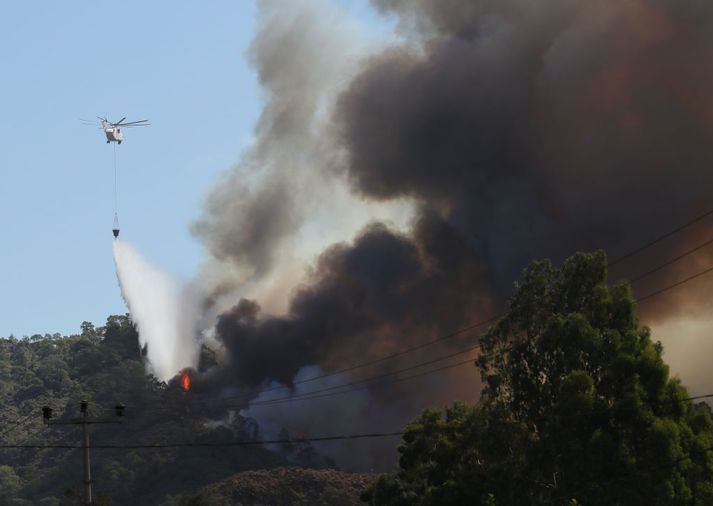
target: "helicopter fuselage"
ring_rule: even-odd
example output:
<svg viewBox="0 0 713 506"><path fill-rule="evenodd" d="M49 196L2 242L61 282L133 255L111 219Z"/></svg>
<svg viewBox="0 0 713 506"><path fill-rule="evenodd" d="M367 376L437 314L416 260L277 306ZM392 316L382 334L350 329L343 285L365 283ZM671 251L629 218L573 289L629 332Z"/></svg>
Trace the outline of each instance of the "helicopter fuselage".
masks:
<svg viewBox="0 0 713 506"><path fill-rule="evenodd" d="M104 130L107 139L107 143L116 142L120 145L123 140L123 135L120 128L116 127L105 127Z"/></svg>

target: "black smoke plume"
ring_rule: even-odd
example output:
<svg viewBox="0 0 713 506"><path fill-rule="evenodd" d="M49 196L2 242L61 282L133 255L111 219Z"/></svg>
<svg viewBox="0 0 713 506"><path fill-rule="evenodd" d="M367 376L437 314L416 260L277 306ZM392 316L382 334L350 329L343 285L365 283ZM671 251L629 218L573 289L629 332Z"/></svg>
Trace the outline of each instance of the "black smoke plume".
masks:
<svg viewBox="0 0 713 506"><path fill-rule="evenodd" d="M260 318L260 308L256 302L243 299L233 308L219 317L215 330L228 352L235 382L242 385L257 386L271 380L289 385L301 367L317 364L326 369L340 369L354 363L355 359L363 362L380 356L400 347L416 345L431 333L457 328L472 315L486 314L490 307L489 298L472 288L484 285L483 271L473 259L473 253L454 231L441 220L423 216L414 233L417 239L398 235L378 223L366 228L353 244L338 244L325 251L319 259L310 285L302 287L293 296L288 314L282 317Z"/></svg>
<svg viewBox="0 0 713 506"><path fill-rule="evenodd" d="M374 199L410 196L442 211L444 218L480 253L499 290L507 292L520 269L532 258L547 256L559 259L578 249L604 248L615 256L700 212L710 203L712 145L709 141L713 124L710 102L713 73L705 63L712 55L713 5L694 1L566 2L420 0L405 2L382 0L375 2L385 11L398 13L404 20L419 20L420 46L393 48L374 57L338 101L337 115L342 141L348 153L346 173L355 190Z"/></svg>
<svg viewBox="0 0 713 506"><path fill-rule="evenodd" d="M694 0L603 0L594 2L507 0L374 0L375 6L386 15L396 16L402 39L369 55L330 106L331 120L319 143L329 143L329 177L341 178L358 197L375 202L406 199L415 204L412 226L406 232L372 222L355 239L347 238L324 251L291 297L286 315L261 314L259 301L242 300L219 317L215 335L227 352L224 365L211 381L239 388L279 383L290 386L303 368L313 365L325 372L394 352L491 315L502 307L520 270L533 258L560 260L578 250L604 249L614 258L712 207L713 155L713 3ZM458 397L475 398L478 387L471 370L431 377L418 383L374 387L361 426L402 422L428 403L445 404ZM708 238L713 225L709 220L685 231L612 270L612 278L631 277ZM653 323L704 312L708 284L693 283L642 306L642 317ZM240 248L218 248L218 255L244 259L243 244L287 225L278 185L272 202L267 184L265 212L239 216L249 226L238 234ZM686 262L681 262L634 286L641 295L698 271L712 256L704 248ZM374 368L353 372L354 377L366 376L443 352L439 347ZM276 244L257 239L259 258L268 258ZM209 209L223 223L231 223L230 206ZM236 244L231 237L218 235L218 244ZM241 196L221 193L228 202ZM450 347L462 346L463 340L454 339Z"/></svg>

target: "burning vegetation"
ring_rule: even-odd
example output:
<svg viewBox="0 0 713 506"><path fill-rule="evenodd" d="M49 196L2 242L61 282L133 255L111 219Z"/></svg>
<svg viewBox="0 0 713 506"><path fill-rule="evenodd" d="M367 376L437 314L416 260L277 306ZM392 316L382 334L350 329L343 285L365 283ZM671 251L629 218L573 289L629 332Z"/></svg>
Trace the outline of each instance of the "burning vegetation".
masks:
<svg viewBox="0 0 713 506"><path fill-rule="evenodd" d="M186 392L190 390L191 384L191 380L190 376L186 370L181 370L180 373L180 385L182 389Z"/></svg>

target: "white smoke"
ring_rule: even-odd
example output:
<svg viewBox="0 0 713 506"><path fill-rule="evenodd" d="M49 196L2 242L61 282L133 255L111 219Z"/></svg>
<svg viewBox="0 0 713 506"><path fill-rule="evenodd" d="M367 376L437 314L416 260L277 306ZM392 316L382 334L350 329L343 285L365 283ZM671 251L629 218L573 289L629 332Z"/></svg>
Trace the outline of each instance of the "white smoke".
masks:
<svg viewBox="0 0 713 506"><path fill-rule="evenodd" d="M181 285L169 276L152 265L132 246L117 239L114 243L114 257L118 279L123 297L129 309L132 320L138 327L139 342L142 347L147 346L148 369L160 380L169 380L185 367L196 367L199 355L199 344L196 338L199 334L198 327L200 319L201 297L193 287Z"/></svg>

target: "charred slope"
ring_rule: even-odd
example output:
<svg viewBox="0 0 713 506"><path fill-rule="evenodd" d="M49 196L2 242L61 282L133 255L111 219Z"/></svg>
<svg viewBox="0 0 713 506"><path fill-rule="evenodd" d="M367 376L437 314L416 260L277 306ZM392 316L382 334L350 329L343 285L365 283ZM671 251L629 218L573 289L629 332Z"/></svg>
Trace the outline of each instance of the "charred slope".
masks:
<svg viewBox="0 0 713 506"><path fill-rule="evenodd" d="M191 504L191 500L198 504L215 504L237 506L247 505L264 506L292 505L317 506L347 506L360 504L359 495L375 477L371 475L340 472L333 470L321 470L290 467L284 467L267 470L247 471L236 474L231 477L203 488L196 498L176 498L166 504Z"/></svg>

